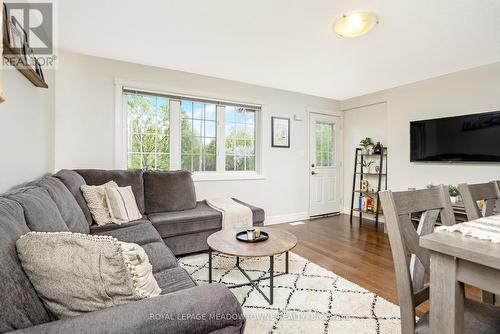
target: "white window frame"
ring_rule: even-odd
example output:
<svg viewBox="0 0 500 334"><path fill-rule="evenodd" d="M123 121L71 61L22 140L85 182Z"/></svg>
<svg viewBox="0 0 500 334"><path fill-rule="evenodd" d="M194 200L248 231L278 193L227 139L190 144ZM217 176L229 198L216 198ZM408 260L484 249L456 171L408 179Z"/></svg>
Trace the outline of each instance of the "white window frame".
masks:
<svg viewBox="0 0 500 334"><path fill-rule="evenodd" d="M124 88L155 94L181 96L186 99L193 98L216 102L217 122L217 138L216 171L193 172L193 178L195 182L210 181L244 180L254 180L265 179L263 172L263 122L264 104L256 102L247 103L237 97L223 98L213 97L207 98L208 94L186 90L184 94L165 87L155 87L151 85L115 78L115 169L128 169L128 114L126 98L123 93ZM224 107L221 103L253 106L261 110L256 112L255 127L255 171L225 171L225 118ZM181 126L180 99L170 98L170 146L169 150L170 158L170 170L181 170Z"/></svg>

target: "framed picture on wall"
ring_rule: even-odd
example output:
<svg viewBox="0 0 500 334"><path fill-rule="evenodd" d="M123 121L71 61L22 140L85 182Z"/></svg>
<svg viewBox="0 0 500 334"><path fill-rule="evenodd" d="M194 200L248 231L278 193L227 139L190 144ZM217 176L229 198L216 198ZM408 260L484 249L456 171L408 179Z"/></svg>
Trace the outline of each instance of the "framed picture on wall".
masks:
<svg viewBox="0 0 500 334"><path fill-rule="evenodd" d="M273 117L271 118L272 124L272 147L290 148L290 118Z"/></svg>

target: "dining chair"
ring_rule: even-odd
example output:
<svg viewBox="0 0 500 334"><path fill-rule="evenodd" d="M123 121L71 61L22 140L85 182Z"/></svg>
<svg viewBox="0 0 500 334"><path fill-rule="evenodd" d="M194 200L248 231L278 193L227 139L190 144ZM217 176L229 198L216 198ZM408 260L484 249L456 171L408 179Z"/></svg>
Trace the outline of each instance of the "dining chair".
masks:
<svg viewBox="0 0 500 334"><path fill-rule="evenodd" d="M459 184L458 186L466 212L469 221L493 215L495 212L495 207L498 211L500 208L500 192L499 187L500 181L492 181L492 182L476 184ZM482 209L479 207L477 201L485 201Z"/></svg>
<svg viewBox="0 0 500 334"><path fill-rule="evenodd" d="M494 214L498 214L500 210L500 189L499 191L500 181L492 181L487 183L473 184L459 184L458 186L467 217L469 221L490 216ZM487 303L494 304L500 302L500 296L486 291L482 291L482 300ZM484 201L483 207L481 209L478 204L479 201Z"/></svg>
<svg viewBox="0 0 500 334"><path fill-rule="evenodd" d="M385 216L385 221L390 242L396 276L397 289L401 315L401 334L429 333L429 317L428 312L423 315L416 321L416 307L429 299L429 285L424 282L425 274L430 272L430 255L429 251L419 246L419 238L433 232L438 216L442 225L452 225L456 223L448 190L444 185L428 189L398 192L386 191L380 191L380 197ZM489 333L491 329L496 327L488 326L498 314L494 306L466 299L465 306L466 325L465 333ZM422 213L416 229L410 219L411 213ZM407 257L408 251L411 255Z"/></svg>

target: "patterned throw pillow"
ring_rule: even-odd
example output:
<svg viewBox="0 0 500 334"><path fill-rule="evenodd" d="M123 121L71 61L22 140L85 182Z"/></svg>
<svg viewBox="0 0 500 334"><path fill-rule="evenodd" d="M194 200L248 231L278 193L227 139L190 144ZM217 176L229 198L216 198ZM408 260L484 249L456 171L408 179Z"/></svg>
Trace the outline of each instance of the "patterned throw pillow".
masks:
<svg viewBox="0 0 500 334"><path fill-rule="evenodd" d="M111 217L111 221L116 224L120 224L134 220L142 218L142 216L138 208L134 194L133 194L131 186L125 187L106 187L105 190L106 200L109 211Z"/></svg>
<svg viewBox="0 0 500 334"><path fill-rule="evenodd" d="M17 252L23 268L38 294L53 314L60 318L65 318L114 306L149 297L158 296L161 291L152 273L152 267L143 248L135 244L121 242L110 236L94 236L83 234L67 232L29 232L18 239L16 243Z"/></svg>
<svg viewBox="0 0 500 334"><path fill-rule="evenodd" d="M115 181L111 181L99 186L95 186L83 185L80 188L86 201L92 216L95 222L99 225L104 225L112 223L111 217L107 203L106 198L105 189L108 187L112 187L117 188L118 186Z"/></svg>

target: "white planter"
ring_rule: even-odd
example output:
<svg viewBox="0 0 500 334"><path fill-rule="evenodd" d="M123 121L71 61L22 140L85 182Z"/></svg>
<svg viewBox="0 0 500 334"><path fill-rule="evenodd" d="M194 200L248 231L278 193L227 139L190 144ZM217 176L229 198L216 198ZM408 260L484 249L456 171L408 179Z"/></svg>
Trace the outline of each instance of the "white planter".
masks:
<svg viewBox="0 0 500 334"><path fill-rule="evenodd" d="M361 149L361 154L368 154L368 149L364 148Z"/></svg>
<svg viewBox="0 0 500 334"><path fill-rule="evenodd" d="M456 203L459 202L459 196L450 196L451 201L452 203Z"/></svg>

